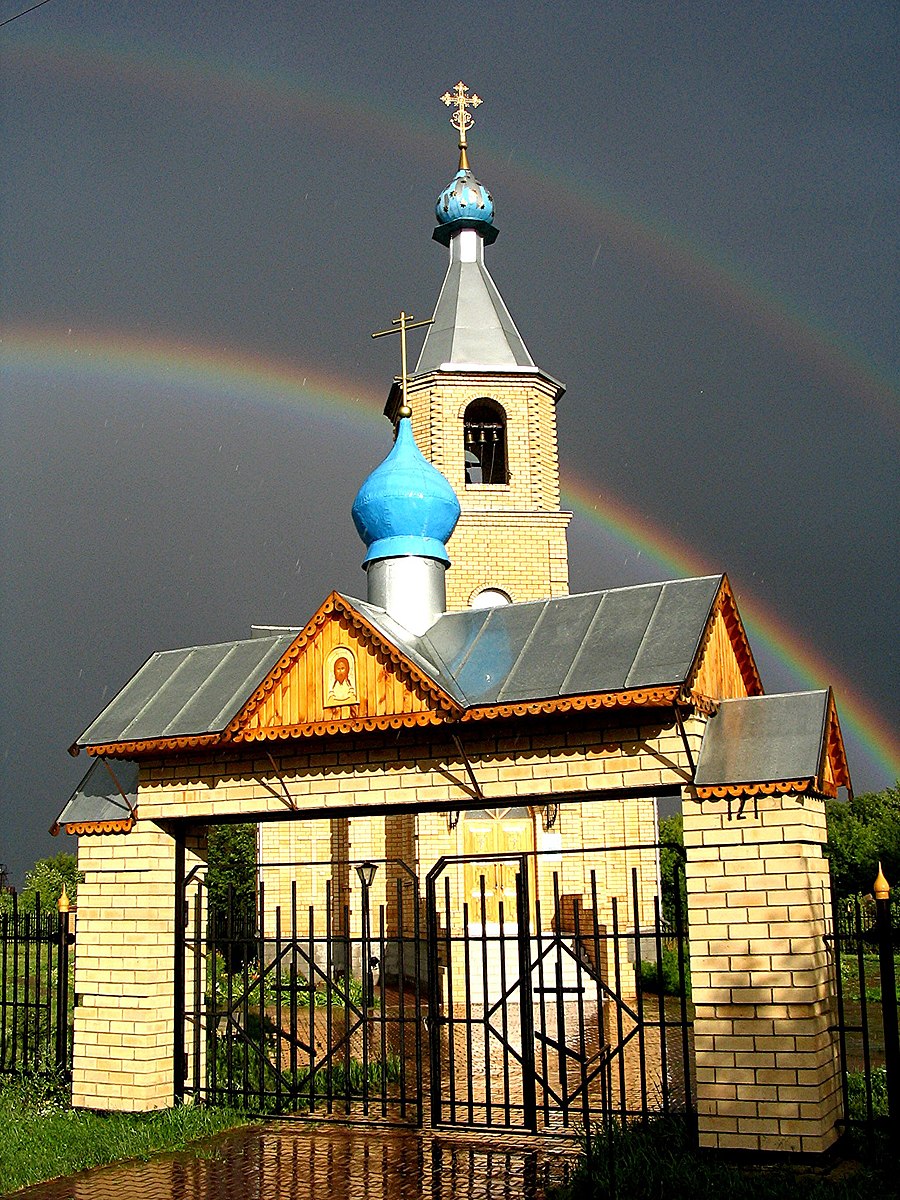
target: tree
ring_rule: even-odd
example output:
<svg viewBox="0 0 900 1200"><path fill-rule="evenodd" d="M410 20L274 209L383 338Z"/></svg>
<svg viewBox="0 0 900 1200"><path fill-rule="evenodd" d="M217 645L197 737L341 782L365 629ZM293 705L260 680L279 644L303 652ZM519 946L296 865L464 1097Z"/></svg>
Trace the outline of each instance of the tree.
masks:
<svg viewBox="0 0 900 1200"><path fill-rule="evenodd" d="M871 893L879 862L892 888L900 890L900 780L897 785L879 792L862 794L849 801L832 800L826 803L828 838L826 853L829 860L833 888L838 897Z"/></svg>
<svg viewBox="0 0 900 1200"><path fill-rule="evenodd" d="M76 905L78 885L84 879L84 873L78 870L76 855L62 850L57 855L39 859L27 873L18 904L20 911L34 911L39 896L41 912L56 911L64 885L71 904Z"/></svg>
<svg viewBox="0 0 900 1200"><path fill-rule="evenodd" d="M257 826L253 824L227 824L210 828L208 842L208 897L210 908L218 917L228 915L230 893L233 898L233 916L255 916L256 905L257 849Z"/></svg>
<svg viewBox="0 0 900 1200"><path fill-rule="evenodd" d="M687 898L684 867L684 854L683 819L680 813L659 821L661 900L662 915L665 921L672 927L676 926L679 909L676 904L680 903L680 914L682 926L686 926L687 916ZM682 848L680 853L676 847Z"/></svg>

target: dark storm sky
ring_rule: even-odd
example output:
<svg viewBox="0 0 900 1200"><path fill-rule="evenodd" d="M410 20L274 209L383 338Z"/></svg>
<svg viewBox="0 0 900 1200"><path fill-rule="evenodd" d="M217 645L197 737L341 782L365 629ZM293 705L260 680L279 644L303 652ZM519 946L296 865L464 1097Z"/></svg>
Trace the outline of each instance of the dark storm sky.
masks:
<svg viewBox="0 0 900 1200"><path fill-rule="evenodd" d="M487 262L536 362L569 386L559 411L563 484L625 506L712 570L727 570L738 595L776 615L790 644L813 650L826 665L815 683L836 682L857 791L893 783L896 764L897 458L897 8L894 3L637 3L463 6L334 2L328 5L54 0L0 30L2 319L3 780L0 855L17 881L35 857L64 847L45 832L87 766L64 751L152 650L243 637L251 623L304 623L332 587L362 594L361 551L348 514L356 487L389 448L389 429L375 419L396 365L396 347L368 338L401 308L429 315L445 270L445 251L430 241L435 196L455 170L455 139L438 96L460 78L485 99L470 139L473 169L494 193L501 236ZM135 350L125 371L105 372L103 348L143 344L286 362L304 376L340 380L333 421L298 391L273 404L249 382L221 393L149 370ZM660 565L577 514L570 536L573 591L662 577ZM769 690L811 687L762 646L760 660ZM28 6L1 0L0 20Z"/></svg>

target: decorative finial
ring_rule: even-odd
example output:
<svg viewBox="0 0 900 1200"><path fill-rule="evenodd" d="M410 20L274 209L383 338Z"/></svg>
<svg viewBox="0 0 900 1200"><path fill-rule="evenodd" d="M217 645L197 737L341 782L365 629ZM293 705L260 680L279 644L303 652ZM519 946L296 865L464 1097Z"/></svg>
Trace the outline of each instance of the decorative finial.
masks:
<svg viewBox="0 0 900 1200"><path fill-rule="evenodd" d="M66 890L65 883L63 883L62 893L58 901L58 911L61 913L69 913L71 903Z"/></svg>
<svg viewBox="0 0 900 1200"><path fill-rule="evenodd" d="M890 886L883 873L881 861L878 862L878 873L873 886L873 893L876 899L882 901L890 900Z"/></svg>
<svg viewBox="0 0 900 1200"><path fill-rule="evenodd" d="M401 340L401 392L402 396L401 405L398 411L398 420L411 416L411 410L408 404L407 393L408 383L406 330L433 324L433 318L425 320L416 321L413 316L402 310L397 319L392 320L392 328L371 333L373 338L399 333Z"/></svg>
<svg viewBox="0 0 900 1200"><path fill-rule="evenodd" d="M470 105L473 109L483 102L476 94L468 95L468 87L460 80L452 91L447 91L441 98L442 102L449 107L452 106L456 108L449 121L459 132L460 137L459 144L460 155L459 166L460 171L470 169L467 157L467 131L475 124L474 117L466 110Z"/></svg>

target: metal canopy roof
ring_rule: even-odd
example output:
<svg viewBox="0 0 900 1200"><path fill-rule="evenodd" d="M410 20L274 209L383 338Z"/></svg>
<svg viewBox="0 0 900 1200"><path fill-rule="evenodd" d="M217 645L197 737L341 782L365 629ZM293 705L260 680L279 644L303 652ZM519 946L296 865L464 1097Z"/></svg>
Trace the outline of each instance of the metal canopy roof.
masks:
<svg viewBox="0 0 900 1200"><path fill-rule="evenodd" d="M712 576L444 614L424 636L413 636L380 608L350 597L341 597L383 638L463 708L681 684L687 680L702 639L723 577ZM278 635L154 654L77 742L85 746L221 733L293 642L297 631L290 630Z"/></svg>
<svg viewBox="0 0 900 1200"><path fill-rule="evenodd" d="M123 820L131 817L133 809L137 806L138 792L138 763L126 760L119 760L109 763L102 759L96 759L69 799L58 819L60 825Z"/></svg>
<svg viewBox="0 0 900 1200"><path fill-rule="evenodd" d="M764 783L817 778L822 763L829 710L829 690L754 697L721 701L715 716L709 718L704 735L694 781L698 787L711 787L745 783Z"/></svg>
<svg viewBox="0 0 900 1200"><path fill-rule="evenodd" d="M78 740L78 744L86 746L169 737L183 737L223 731L245 702L292 643L296 635L290 632L276 636L154 653Z"/></svg>

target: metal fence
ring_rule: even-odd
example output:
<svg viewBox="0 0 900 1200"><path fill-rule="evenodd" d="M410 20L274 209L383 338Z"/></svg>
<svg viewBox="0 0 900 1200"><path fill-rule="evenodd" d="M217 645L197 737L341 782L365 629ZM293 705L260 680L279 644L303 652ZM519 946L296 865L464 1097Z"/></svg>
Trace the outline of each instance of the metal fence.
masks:
<svg viewBox="0 0 900 1200"><path fill-rule="evenodd" d="M297 902L310 891L294 882L274 903L263 886L251 913L233 902L210 907L202 871L187 876L183 892L185 930L179 964L176 1032L181 1098L210 1103L239 1103L257 1112L457 1128L559 1132L602 1120L693 1109L692 1028L685 931L662 922L655 886L642 885L635 869L622 870L616 897L605 895L591 870L577 897L562 894L559 851L551 864L530 853L444 857L422 882L403 862L278 864L286 868L320 873L321 893L313 904ZM598 849L597 856L645 851L648 864L655 864L655 846ZM387 880L381 903L370 903L371 878L377 868ZM347 904L347 881L360 877L354 904ZM543 903L536 893L536 881L543 880Z"/></svg>
<svg viewBox="0 0 900 1200"><path fill-rule="evenodd" d="M834 901L832 936L836 982L837 1031L841 1058L845 1114L848 1124L871 1126L885 1118L900 1129L900 1037L898 1033L900 962L900 900L853 897Z"/></svg>
<svg viewBox="0 0 900 1200"><path fill-rule="evenodd" d="M20 911L17 896L13 894L10 910L0 914L0 1074L13 1075L35 1070L57 1070L67 1077L70 1072L71 1035L72 967L70 948L74 940L70 927L70 912L42 911L38 897L34 911Z"/></svg>

